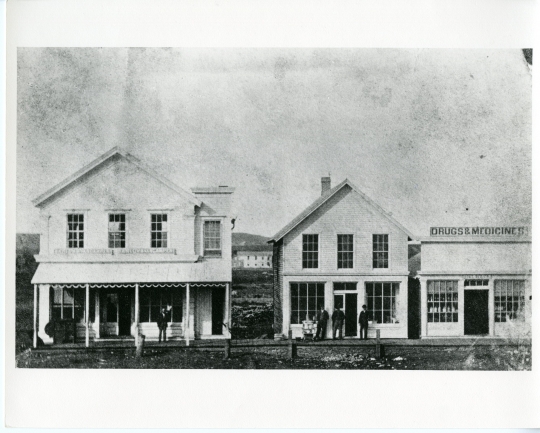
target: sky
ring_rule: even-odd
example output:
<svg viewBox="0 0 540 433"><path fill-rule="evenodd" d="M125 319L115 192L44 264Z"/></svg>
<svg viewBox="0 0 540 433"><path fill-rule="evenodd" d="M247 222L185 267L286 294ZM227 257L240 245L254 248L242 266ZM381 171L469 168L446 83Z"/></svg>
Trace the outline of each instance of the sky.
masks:
<svg viewBox="0 0 540 433"><path fill-rule="evenodd" d="M303 49L19 48L17 70L17 233L39 233L39 212L30 201L112 148L119 145L183 188L224 185L236 187L232 216L237 217L235 231L272 236L320 195L320 177L331 175L333 186L347 178L417 236L427 236L431 226L519 226L531 224L531 183L532 75L521 50L435 49Z"/></svg>

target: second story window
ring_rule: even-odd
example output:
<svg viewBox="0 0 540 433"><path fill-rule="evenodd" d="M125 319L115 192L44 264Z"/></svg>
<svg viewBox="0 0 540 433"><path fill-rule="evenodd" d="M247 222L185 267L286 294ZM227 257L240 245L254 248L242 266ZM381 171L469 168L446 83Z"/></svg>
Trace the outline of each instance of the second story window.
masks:
<svg viewBox="0 0 540 433"><path fill-rule="evenodd" d="M168 242L168 215L165 213L152 213L151 216L151 248L167 248Z"/></svg>
<svg viewBox="0 0 540 433"><path fill-rule="evenodd" d="M79 213L67 214L67 244L68 248L84 248L84 214Z"/></svg>
<svg viewBox="0 0 540 433"><path fill-rule="evenodd" d="M303 234L302 251L302 267L305 269L314 268L318 268L319 249L318 244L318 234Z"/></svg>
<svg viewBox="0 0 540 433"><path fill-rule="evenodd" d="M373 234L373 268L389 268L389 257L388 238L388 234Z"/></svg>
<svg viewBox="0 0 540 433"><path fill-rule="evenodd" d="M353 268L353 234L341 234L337 236L337 259L338 269L342 269Z"/></svg>
<svg viewBox="0 0 540 433"><path fill-rule="evenodd" d="M205 221L204 224L203 234L204 242L204 255L217 257L221 256L221 225L220 221Z"/></svg>
<svg viewBox="0 0 540 433"><path fill-rule="evenodd" d="M108 233L108 248L126 248L126 214L114 214L109 214Z"/></svg>

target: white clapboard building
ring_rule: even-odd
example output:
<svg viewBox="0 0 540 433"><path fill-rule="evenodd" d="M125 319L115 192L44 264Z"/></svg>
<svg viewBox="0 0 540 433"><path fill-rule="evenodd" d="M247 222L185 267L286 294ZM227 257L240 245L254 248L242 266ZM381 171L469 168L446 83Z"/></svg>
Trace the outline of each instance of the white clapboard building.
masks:
<svg viewBox="0 0 540 433"><path fill-rule="evenodd" d="M158 338L156 319L162 307L169 310L168 338L179 339L229 337L230 320L231 246L230 201L234 189L227 187L193 188L189 193L143 164L140 160L118 148L114 148L34 200L41 213L41 231L40 252L36 259L39 265L32 281L34 285L34 331L44 343L53 342L44 329L49 322L70 319L76 321L76 336L87 344L93 340L112 338L137 338L139 330L148 339Z"/></svg>
<svg viewBox="0 0 540 433"><path fill-rule="evenodd" d="M433 227L430 232L431 236L421 239L421 252L422 258L421 269L418 273L421 285L421 338L474 336L513 337L519 338L531 336L532 301L531 276L532 272L531 253L531 238L527 227Z"/></svg>
<svg viewBox="0 0 540 433"><path fill-rule="evenodd" d="M369 336L373 337L378 329L382 338L408 338L408 242L414 236L390 215L349 181L345 180L332 189L330 177L323 177L320 197L269 240L273 245L274 287L274 330L276 338L282 338L292 331L293 338L301 336L304 321L313 319L322 305L331 316L335 307L339 306L345 313L344 337L359 337L358 317L363 304L367 305L369 323ZM331 337L331 324L327 329L326 336Z"/></svg>

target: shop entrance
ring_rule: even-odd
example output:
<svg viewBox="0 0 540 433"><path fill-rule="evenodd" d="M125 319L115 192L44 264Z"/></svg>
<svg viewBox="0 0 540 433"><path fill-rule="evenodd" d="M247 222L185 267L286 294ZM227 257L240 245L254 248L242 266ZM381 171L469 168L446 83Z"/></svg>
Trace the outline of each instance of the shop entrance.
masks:
<svg viewBox="0 0 540 433"><path fill-rule="evenodd" d="M224 306L225 300L225 290L222 288L214 288L212 291L212 335L222 335L223 333Z"/></svg>
<svg viewBox="0 0 540 433"><path fill-rule="evenodd" d="M120 336L129 336L131 333L131 297L127 290L118 290L118 327Z"/></svg>
<svg viewBox="0 0 540 433"><path fill-rule="evenodd" d="M344 311L345 315L345 323L344 336L349 337L357 337L357 293L347 293L345 294L334 294L334 308L340 308Z"/></svg>
<svg viewBox="0 0 540 433"><path fill-rule="evenodd" d="M465 335L482 335L489 334L489 315L488 308L489 290L464 290L464 331Z"/></svg>

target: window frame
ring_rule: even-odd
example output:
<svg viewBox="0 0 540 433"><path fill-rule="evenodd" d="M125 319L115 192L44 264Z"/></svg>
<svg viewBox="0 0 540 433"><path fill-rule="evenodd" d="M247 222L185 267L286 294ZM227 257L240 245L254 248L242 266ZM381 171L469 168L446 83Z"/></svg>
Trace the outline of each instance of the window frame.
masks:
<svg viewBox="0 0 540 433"><path fill-rule="evenodd" d="M460 316L459 299L460 297L459 280L453 279L431 279L426 281L426 307L427 323L460 323ZM453 290L448 290L449 283L453 286ZM444 293L441 290L441 286L444 282ZM448 299L448 295L452 295L452 300ZM449 304L452 307L451 311L448 311ZM430 293L431 284L434 292ZM444 294L445 298L443 302L441 296ZM431 301L430 299L430 294L434 295ZM430 311L430 303L433 310L434 311ZM445 311L441 311L443 305ZM447 320L450 316L451 320ZM444 321L440 319L444 317ZM436 292L437 286L438 284L438 289Z"/></svg>
<svg viewBox="0 0 540 433"><path fill-rule="evenodd" d="M109 211L107 215L107 241L109 249L124 249L129 248L128 243L128 216L127 212L123 211ZM110 241L109 236L111 232L109 229L110 219L111 215L124 215L124 247L110 247ZM113 233L121 233L122 231L112 232Z"/></svg>
<svg viewBox="0 0 540 433"><path fill-rule="evenodd" d="M170 220L171 213L167 210L149 210L149 224L150 228L149 239L149 244L151 249L165 249L170 248L170 242L171 236L170 237L171 229L170 231L171 218ZM153 223L152 218L153 215L166 215L167 230L164 232L167 233L167 245L163 247L163 239L161 239L162 244L160 247L156 247L152 246L152 234L159 232L156 230L155 232L152 228ZM163 224L163 220L159 223ZM159 233L163 233L162 229Z"/></svg>
<svg viewBox="0 0 540 433"><path fill-rule="evenodd" d="M391 269L390 253L391 247L390 238L391 238L389 233L372 233L371 242L371 248L372 252L371 257L371 266L373 270ZM387 242L386 240L387 251L375 251L375 236L386 236ZM375 257L376 252L378 254L382 253L386 253L386 261L387 267L374 267ZM381 244L378 241L377 244ZM386 242L381 242L384 244Z"/></svg>
<svg viewBox="0 0 540 433"><path fill-rule="evenodd" d="M184 316L185 298L180 287L170 287L157 289L149 287L145 288L140 288L141 301L140 305L139 318L140 323L148 324L157 323L157 318L152 321L152 307L157 307L153 303L152 293L159 295L159 300L158 311L160 312L163 307L170 305L171 307L169 324L181 324L184 320ZM175 310L175 305L178 306L174 301L174 294L176 290L180 300L179 309ZM176 314L180 314L182 320L178 321L176 320ZM142 315L143 308L147 308L149 312L143 314ZM143 302L146 295L148 295L148 303ZM149 320L143 320L147 315Z"/></svg>
<svg viewBox="0 0 540 433"><path fill-rule="evenodd" d="M526 321L525 315L526 303L526 280L522 279L495 279L493 283L494 323L522 323ZM497 311L497 304L502 302L503 296L497 294L497 285L505 281L505 289L504 304L505 308L503 309L501 304L501 309ZM509 310L508 305L514 305L517 301L518 307L516 310ZM518 294L514 296L515 284L519 282ZM508 283L512 283L511 297L508 293ZM498 302L497 298L500 298Z"/></svg>
<svg viewBox="0 0 540 433"><path fill-rule="evenodd" d="M87 225L88 220L86 211L77 210L73 209L75 210L70 210L66 212L65 216L66 232L66 249L85 249L87 241L85 233L86 223ZM69 221L69 217L72 215L82 215L83 219L82 223L83 225L83 230L70 231L77 233L82 233L83 235L82 241L83 245L82 247L78 246L74 247L69 245L70 240L69 239L70 230L69 227L70 222ZM77 239L77 244L79 244L81 240ZM78 220L77 222L79 225L80 223Z"/></svg>
<svg viewBox="0 0 540 433"><path fill-rule="evenodd" d="M371 320L374 326L380 326L384 327L393 326L401 326L401 321L398 316L398 307L401 291L401 281L368 281L364 282L365 298L364 302L367 306L368 320ZM390 284L391 295L390 296L390 308L385 310L384 306L385 305L384 298L384 284ZM375 292L377 284L381 284L381 308L379 309L375 308L376 304L375 299ZM395 312L395 322L384 322L384 312L386 311ZM370 309L370 304L369 285L373 286L373 304L372 302L373 308ZM381 311L381 322L373 323L375 319L375 314L377 311ZM392 299L394 300L393 305L392 304Z"/></svg>
<svg viewBox="0 0 540 433"><path fill-rule="evenodd" d="M64 309L69 308L71 309L71 317L67 320L73 320L77 323L86 323L86 296L83 288L63 287L64 286L56 287L54 284L50 286L51 291L50 294L50 315L51 319L55 318L55 309L59 308L60 312L59 320L64 320ZM76 307L76 296L75 294L77 290L84 292L82 294L77 291L78 297L82 299L82 304L79 308L81 309L81 317L77 320L75 315ZM72 303L68 305L65 301L65 292L69 290L72 292ZM55 302L55 296L54 291L60 290L60 302L59 304Z"/></svg>
<svg viewBox="0 0 540 433"><path fill-rule="evenodd" d="M201 226L201 249L200 253L202 257L213 259L214 258L218 259L223 257L223 218L203 218ZM217 222L219 225L219 237L220 245L219 254L213 254L207 255L205 245L205 226L207 222ZM214 251L213 249L209 251Z"/></svg>
<svg viewBox="0 0 540 433"><path fill-rule="evenodd" d="M301 249L302 253L301 260L302 270L312 269L320 269L320 257L321 253L320 234L318 233L303 233L301 241L302 242ZM304 250L304 244L310 244L303 239L308 236L317 236L317 250L315 251L311 250L307 251ZM317 253L316 260L316 266L312 266L306 267L305 264L310 259L304 258L304 254L308 254L310 253L312 254Z"/></svg>
<svg viewBox="0 0 540 433"><path fill-rule="evenodd" d="M320 306L320 302L322 299L322 304L326 309L325 290L325 283L320 281L303 281L298 282L289 282L289 299L290 303L289 320L291 325L301 325L305 319L306 313L311 321L312 316L316 316ZM300 308L301 304L300 299L301 297L300 286L305 284L306 291L305 302L306 308L304 309ZM315 292L314 309L309 308L310 304L309 300L310 290L310 286L315 285ZM298 294L297 309L292 308L295 304L293 298L293 286L297 286ZM296 312L297 313L298 323L292 320ZM301 318L301 312L305 312L305 313ZM320 289L322 293L318 293Z"/></svg>
<svg viewBox="0 0 540 433"><path fill-rule="evenodd" d="M354 233L337 233L336 238L336 256L337 264L336 262L337 269L355 269L355 238ZM352 251L342 251L340 252L339 248L340 244L339 240L340 236L352 236L352 241L351 243L352 247ZM340 254L352 254L351 263L351 267L346 267L340 266Z"/></svg>

